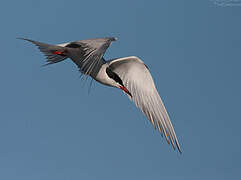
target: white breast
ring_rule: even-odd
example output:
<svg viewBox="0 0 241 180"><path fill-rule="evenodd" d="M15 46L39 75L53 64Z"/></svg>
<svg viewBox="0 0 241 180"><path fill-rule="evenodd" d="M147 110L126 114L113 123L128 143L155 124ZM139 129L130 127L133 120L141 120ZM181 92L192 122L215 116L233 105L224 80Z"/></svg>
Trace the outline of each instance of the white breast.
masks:
<svg viewBox="0 0 241 180"><path fill-rule="evenodd" d="M95 80L105 85L114 87L118 87L116 82L108 76L106 72L106 67L107 69L108 65L106 62L105 64L103 64L98 73L96 77L93 77Z"/></svg>

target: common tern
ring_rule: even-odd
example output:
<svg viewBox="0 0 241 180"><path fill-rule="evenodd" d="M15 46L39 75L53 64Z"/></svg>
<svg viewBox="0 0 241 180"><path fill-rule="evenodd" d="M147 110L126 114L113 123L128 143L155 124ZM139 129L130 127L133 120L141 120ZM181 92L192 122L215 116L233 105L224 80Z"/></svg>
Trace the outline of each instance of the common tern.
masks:
<svg viewBox="0 0 241 180"><path fill-rule="evenodd" d="M142 60L135 56L117 58L106 61L103 57L107 49L111 44L112 42L117 40L117 38L111 37L102 38L83 40L59 44L53 44L53 45L32 40L24 38L18 38L20 39L28 41L36 45L39 49L47 57L47 65L57 63L69 58L77 65L82 74L90 76L95 80L105 85L115 87L121 89L141 110L152 124L154 128L160 130L161 136L165 136L167 142L172 144L173 148L177 148L181 154L181 149L172 124L162 101L156 88L149 70Z"/></svg>

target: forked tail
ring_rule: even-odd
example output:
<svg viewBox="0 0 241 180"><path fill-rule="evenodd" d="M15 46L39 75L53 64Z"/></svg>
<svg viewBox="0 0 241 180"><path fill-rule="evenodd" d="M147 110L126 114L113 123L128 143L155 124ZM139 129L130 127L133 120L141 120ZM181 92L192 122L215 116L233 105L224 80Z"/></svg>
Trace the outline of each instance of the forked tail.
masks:
<svg viewBox="0 0 241 180"><path fill-rule="evenodd" d="M30 42L36 45L42 53L46 56L47 60L47 64L46 64L43 66L56 63L60 62L64 60L68 57L66 53L66 48L61 46L56 45L52 45L44 43L43 43L36 41L24 38L16 38L18 39L25 40Z"/></svg>

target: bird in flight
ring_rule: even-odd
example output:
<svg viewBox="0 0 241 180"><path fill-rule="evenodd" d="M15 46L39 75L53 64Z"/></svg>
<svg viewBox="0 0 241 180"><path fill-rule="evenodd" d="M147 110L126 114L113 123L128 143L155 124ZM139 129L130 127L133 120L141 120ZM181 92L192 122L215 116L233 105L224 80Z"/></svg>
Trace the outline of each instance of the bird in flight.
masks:
<svg viewBox="0 0 241 180"><path fill-rule="evenodd" d="M162 136L164 136L169 144L171 143L174 149L178 149L181 154L181 149L172 124L162 101L157 91L153 80L148 68L144 63L144 62L137 57L133 56L113 59L106 61L103 57L107 49L111 44L112 42L118 39L113 37L109 37L107 38L102 38L83 40L54 45L40 42L24 38L18 38L20 39L28 41L36 45L39 49L47 57L47 65L57 63L69 58L78 66L80 72L84 75L90 76L97 81L105 85L118 88L128 95L128 96L141 110L152 124L154 128L159 130Z"/></svg>

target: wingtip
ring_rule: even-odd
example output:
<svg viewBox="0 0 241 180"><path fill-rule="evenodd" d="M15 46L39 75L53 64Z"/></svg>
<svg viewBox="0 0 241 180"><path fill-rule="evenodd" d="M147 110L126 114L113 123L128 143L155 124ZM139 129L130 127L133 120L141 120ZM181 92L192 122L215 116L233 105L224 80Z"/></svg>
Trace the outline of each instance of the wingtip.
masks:
<svg viewBox="0 0 241 180"><path fill-rule="evenodd" d="M177 148L177 150L181 155L182 153L182 151L179 145L180 144L176 144L176 147L172 141L171 140L171 144L174 150L175 152ZM168 143L169 144L170 146L170 143Z"/></svg>
<svg viewBox="0 0 241 180"><path fill-rule="evenodd" d="M15 38L17 39L24 40L29 40L27 38L19 37Z"/></svg>
<svg viewBox="0 0 241 180"><path fill-rule="evenodd" d="M182 151L179 144L177 140L175 138L175 143L178 150L181 155L182 153Z"/></svg>
<svg viewBox="0 0 241 180"><path fill-rule="evenodd" d="M26 38L18 37L15 39L24 40Z"/></svg>
<svg viewBox="0 0 241 180"><path fill-rule="evenodd" d="M166 140L169 145L171 144L175 152L176 148L181 155L182 153L182 151L178 142L174 137L174 141L173 140L169 133L168 132L168 136L165 130L162 131L164 131L163 135L164 133ZM161 133L162 136L162 132L160 127L158 125L158 128ZM175 141L175 143L173 142Z"/></svg>
<svg viewBox="0 0 241 180"><path fill-rule="evenodd" d="M181 155L182 153L182 152L179 148L178 150Z"/></svg>
<svg viewBox="0 0 241 180"><path fill-rule="evenodd" d="M178 145L177 148L180 154L182 154L182 151Z"/></svg>

